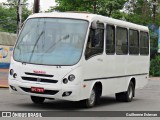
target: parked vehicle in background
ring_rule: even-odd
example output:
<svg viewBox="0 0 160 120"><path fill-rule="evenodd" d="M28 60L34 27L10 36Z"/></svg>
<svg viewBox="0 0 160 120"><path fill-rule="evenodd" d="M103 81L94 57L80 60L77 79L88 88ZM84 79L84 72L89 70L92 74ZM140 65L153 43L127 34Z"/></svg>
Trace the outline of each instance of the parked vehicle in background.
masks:
<svg viewBox="0 0 160 120"><path fill-rule="evenodd" d="M43 103L46 98L55 98L73 101L82 101L86 107L92 107L100 101L100 97L106 95L114 93L118 101L122 101L131 102L135 94L135 89L142 88L147 84L149 72L149 58L150 54L149 49L149 31L147 27L127 22L106 17L100 15L81 13L58 13L55 12L51 13L42 13L31 15L26 21L18 38L15 46L10 68L9 81L10 91L13 93L30 95L33 102L36 103Z"/></svg>
<svg viewBox="0 0 160 120"><path fill-rule="evenodd" d="M16 34L13 34L4 32L0 32L0 69L3 68L9 68L10 64L11 54L12 56L13 47L16 41Z"/></svg>

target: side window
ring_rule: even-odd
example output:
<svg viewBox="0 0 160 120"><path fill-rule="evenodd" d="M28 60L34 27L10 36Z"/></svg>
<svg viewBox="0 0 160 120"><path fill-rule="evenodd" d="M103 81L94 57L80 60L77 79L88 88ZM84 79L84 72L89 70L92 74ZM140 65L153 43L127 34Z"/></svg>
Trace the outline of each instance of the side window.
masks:
<svg viewBox="0 0 160 120"><path fill-rule="evenodd" d="M116 53L119 55L127 54L128 52L128 38L127 35L128 37L127 33L127 29L125 28L117 27L116 32Z"/></svg>
<svg viewBox="0 0 160 120"><path fill-rule="evenodd" d="M129 30L129 52L131 55L134 54L139 54L139 32L136 30Z"/></svg>
<svg viewBox="0 0 160 120"><path fill-rule="evenodd" d="M106 39L106 53L109 54L114 54L115 52L115 26L111 25L107 25L106 32L107 30Z"/></svg>
<svg viewBox="0 0 160 120"><path fill-rule="evenodd" d="M104 24L101 23L97 25L101 27L98 27L96 30L90 29L90 31L87 44L85 54L85 58L87 59L92 56L94 55L103 53L104 36Z"/></svg>
<svg viewBox="0 0 160 120"><path fill-rule="evenodd" d="M140 32L140 54L143 55L148 55L149 53L149 36L147 32Z"/></svg>

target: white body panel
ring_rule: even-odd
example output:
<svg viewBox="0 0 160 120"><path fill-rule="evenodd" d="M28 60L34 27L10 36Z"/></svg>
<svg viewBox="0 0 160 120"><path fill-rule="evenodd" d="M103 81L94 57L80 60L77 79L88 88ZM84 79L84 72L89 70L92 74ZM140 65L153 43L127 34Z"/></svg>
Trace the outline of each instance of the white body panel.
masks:
<svg viewBox="0 0 160 120"><path fill-rule="evenodd" d="M44 97L49 98L55 98L69 100L73 101L77 101L89 98L90 93L95 83L98 81L102 83L102 95L106 95L126 91L128 87L130 81L133 77L136 81L136 88L141 88L147 84L149 71L149 56L144 56L136 55L138 56L130 55L106 55L105 50L104 50L103 54L94 56L87 60L86 60L84 55L87 42L88 35L89 33L87 32L86 38L82 55L80 61L76 65L70 66L60 66L62 67L55 66L51 66L28 64L23 64L12 59L10 69L12 69L18 74L16 79L9 75L9 84L15 87L18 91L14 91L10 88L11 93L18 93ZM100 20L101 22L122 26L128 28L136 29L141 30L148 32L148 28L143 26L138 25L126 22L105 17L97 15L89 14L67 13L49 13L47 14L36 14L29 17L30 18L45 17L68 18L81 19L89 21L90 23L95 20ZM43 71L47 74L54 75L51 79L59 81L56 83L45 83L34 81L36 82L30 81L30 82L22 80L22 77L31 77L30 75L26 75L25 72L33 73L34 70ZM32 87L41 87L47 90L58 90L58 93L54 95L49 95L33 93L23 91L20 87L24 87L29 89ZM67 78L69 74L74 74L76 78L73 82L69 81L66 85L62 83L63 78ZM62 97L63 92L72 90L72 94L70 96ZM40 77L45 79L48 77Z"/></svg>

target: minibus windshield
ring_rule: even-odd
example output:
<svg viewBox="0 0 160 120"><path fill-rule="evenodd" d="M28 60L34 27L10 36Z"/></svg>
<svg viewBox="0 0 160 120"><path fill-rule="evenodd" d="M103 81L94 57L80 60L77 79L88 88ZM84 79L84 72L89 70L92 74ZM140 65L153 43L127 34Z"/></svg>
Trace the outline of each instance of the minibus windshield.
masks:
<svg viewBox="0 0 160 120"><path fill-rule="evenodd" d="M35 64L50 65L73 65L77 63L80 60L84 44L86 34L88 26L88 22L84 20L71 19L53 18L31 18L33 19L28 19L24 27L21 32L15 47L13 56L16 61Z"/></svg>

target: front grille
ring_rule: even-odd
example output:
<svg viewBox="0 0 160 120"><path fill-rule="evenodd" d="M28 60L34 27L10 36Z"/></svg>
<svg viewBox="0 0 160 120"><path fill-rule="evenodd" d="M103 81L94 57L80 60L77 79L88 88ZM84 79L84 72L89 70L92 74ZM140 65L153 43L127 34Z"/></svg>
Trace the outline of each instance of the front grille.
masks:
<svg viewBox="0 0 160 120"><path fill-rule="evenodd" d="M59 81L57 80L47 79L41 78L27 77L22 77L23 80L30 81L39 82L52 83L57 83Z"/></svg>
<svg viewBox="0 0 160 120"><path fill-rule="evenodd" d="M54 95L60 91L57 90L45 90L44 93L40 93L34 92L31 91L31 88L19 87L24 91L30 93L42 94L49 95Z"/></svg>
<svg viewBox="0 0 160 120"><path fill-rule="evenodd" d="M39 74L33 73L25 72L26 75L38 76L43 77L53 77L55 75L43 74Z"/></svg>

